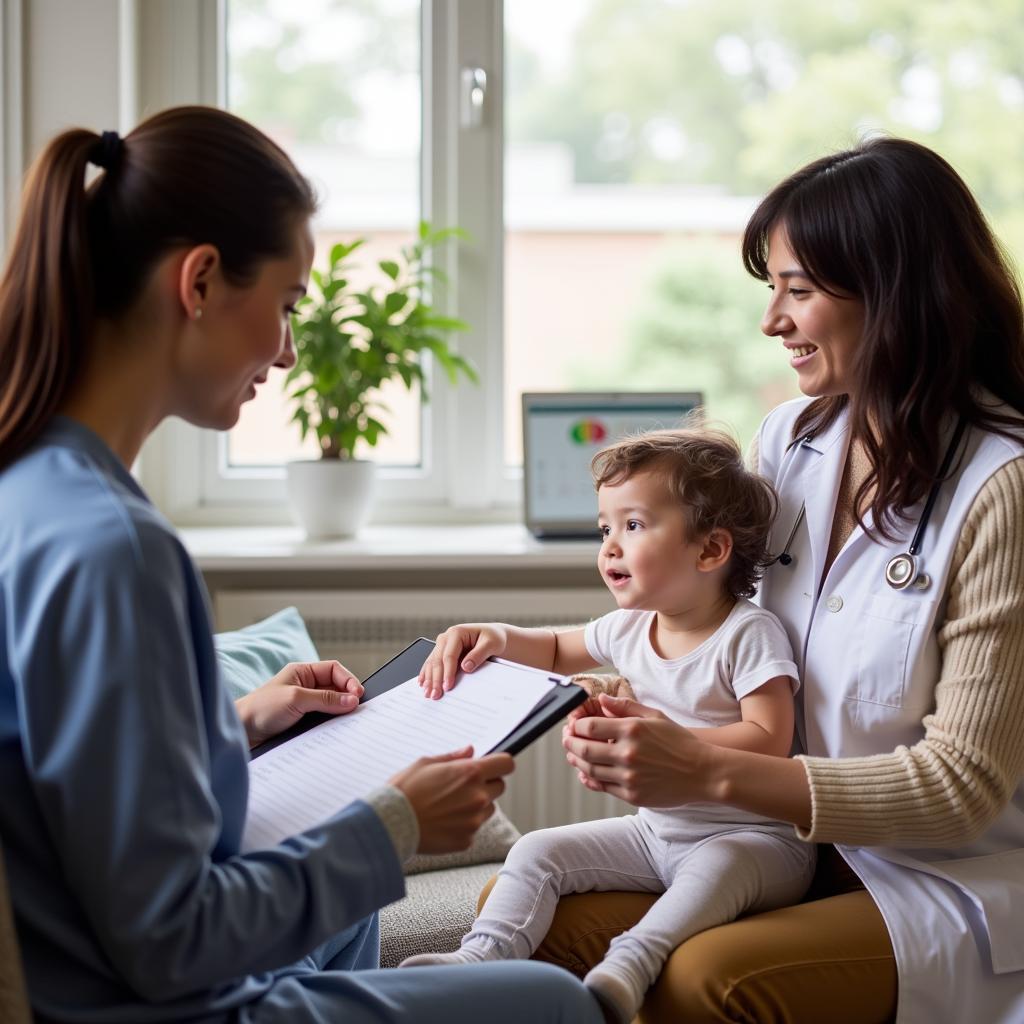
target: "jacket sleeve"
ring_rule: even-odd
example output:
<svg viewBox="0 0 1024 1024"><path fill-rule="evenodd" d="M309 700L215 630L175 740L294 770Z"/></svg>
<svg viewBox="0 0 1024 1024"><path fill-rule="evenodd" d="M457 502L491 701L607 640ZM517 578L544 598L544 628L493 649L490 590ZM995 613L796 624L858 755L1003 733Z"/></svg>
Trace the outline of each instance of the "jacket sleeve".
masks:
<svg viewBox="0 0 1024 1024"><path fill-rule="evenodd" d="M884 755L837 759L802 757L811 787L812 828L801 836L812 841L908 847L948 847L962 845L981 835L1007 805L1024 773L1024 460L1019 457L995 472L974 500L954 555L946 615L938 634L941 662L933 712L924 718L924 737L917 743Z"/></svg>
<svg viewBox="0 0 1024 1024"><path fill-rule="evenodd" d="M38 559L28 559L15 586L14 661L26 765L48 836L93 934L117 972L142 998L159 1002L293 962L331 936L405 893L401 867L387 829L368 804L356 801L323 825L267 849L240 856L223 837L244 819L245 757L240 726L210 677L200 686L203 647L210 644L205 607L197 608L191 566L172 535L150 524L149 528L83 539L73 552L65 545L48 545Z"/></svg>

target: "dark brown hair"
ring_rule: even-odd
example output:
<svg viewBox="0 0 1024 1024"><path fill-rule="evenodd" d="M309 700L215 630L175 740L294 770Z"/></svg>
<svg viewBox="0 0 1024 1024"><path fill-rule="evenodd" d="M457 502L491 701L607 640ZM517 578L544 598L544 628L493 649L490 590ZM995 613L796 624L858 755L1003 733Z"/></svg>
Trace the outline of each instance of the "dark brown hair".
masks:
<svg viewBox="0 0 1024 1024"><path fill-rule="evenodd" d="M681 503L686 538L701 538L718 528L732 537L733 549L726 576L726 588L734 598L752 597L771 557L768 552L769 533L777 511L777 497L770 482L745 468L739 446L728 433L708 427L649 432L626 438L602 449L593 457L591 468L596 488L621 483L639 471L655 470L664 474L669 493Z"/></svg>
<svg viewBox="0 0 1024 1024"><path fill-rule="evenodd" d="M873 468L854 498L858 510L871 493L870 509L878 532L886 538L937 480L950 413L996 433L1006 433L1022 419L996 412L979 392L986 390L1018 413L1024 411L1024 315L1016 275L965 183L945 160L924 146L905 140L877 137L803 167L772 190L759 206L746 227L742 247L745 268L755 277L767 281L768 242L773 229L780 228L807 276L825 292L859 299L865 307L864 335L855 357L850 395L818 397L800 414L794 428L794 439L827 429L848 406L852 436L863 444Z"/></svg>
<svg viewBox="0 0 1024 1024"><path fill-rule="evenodd" d="M231 283L242 286L254 278L262 261L288 255L294 243L294 230L317 206L311 187L282 150L254 127L221 109L182 106L165 111L144 121L122 140L81 129L67 130L51 141L33 165L26 180L20 215L0 284L0 466L8 463L32 442L60 406L85 361L87 347L96 317L116 318L135 303L158 260L175 247L210 243L218 249L223 272ZM106 169L86 188L86 165L101 159Z"/></svg>

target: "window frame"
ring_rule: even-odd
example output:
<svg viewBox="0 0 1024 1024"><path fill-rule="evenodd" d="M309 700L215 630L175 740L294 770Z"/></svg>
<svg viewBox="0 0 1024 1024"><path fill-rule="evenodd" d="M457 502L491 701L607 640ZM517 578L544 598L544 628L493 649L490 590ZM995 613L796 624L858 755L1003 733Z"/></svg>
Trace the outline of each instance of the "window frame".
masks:
<svg viewBox="0 0 1024 1024"><path fill-rule="evenodd" d="M438 257L450 284L438 298L440 311L463 318L472 327L458 338L459 351L477 366L481 383L452 387L441 373L428 376L431 399L422 409L422 465L416 468L380 466L377 485L376 523L514 520L521 505L522 469L505 466L503 439L503 43L504 21L503 0L421 0L422 104L421 205L423 216L438 225L460 225L470 237ZM284 467L228 467L226 436L173 420L163 423L147 444L137 468L143 483L175 522L185 525L288 523ZM140 110L147 111L189 101L223 106L226 95L225 37L227 0L167 0L137 6L140 77L170 42L191 39L190 59L173 74L139 80ZM482 67L488 82L482 125L469 128L461 123L461 68Z"/></svg>
<svg viewBox="0 0 1024 1024"><path fill-rule="evenodd" d="M21 181L24 158L24 120L22 106L23 84L23 46L24 18L21 0L6 0L0 7L0 87L2 94L0 101L0 250L4 251L14 232L18 185Z"/></svg>

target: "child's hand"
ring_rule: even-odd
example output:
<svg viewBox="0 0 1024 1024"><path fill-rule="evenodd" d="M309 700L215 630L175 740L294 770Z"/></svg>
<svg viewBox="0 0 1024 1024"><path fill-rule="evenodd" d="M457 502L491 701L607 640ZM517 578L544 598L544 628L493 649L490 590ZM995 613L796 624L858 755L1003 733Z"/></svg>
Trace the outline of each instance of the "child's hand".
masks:
<svg viewBox="0 0 1024 1024"><path fill-rule="evenodd" d="M576 722L585 717L600 717L604 713L597 696L589 696L585 701L570 712L563 727L563 738L567 735L574 735L574 726Z"/></svg>
<svg viewBox="0 0 1024 1024"><path fill-rule="evenodd" d="M458 670L471 672L489 657L501 655L505 650L507 642L507 632L504 626L498 623L484 624L462 624L451 627L437 637L435 648L422 667L418 679L426 697L437 700L456 685ZM469 652L462 658L464 651Z"/></svg>
<svg viewBox="0 0 1024 1024"><path fill-rule="evenodd" d="M562 731L563 737L576 735L574 728L576 722L587 717L606 717L606 712L599 698L603 694L635 700L635 695L627 679L617 675L584 673L572 676L570 681L582 687L588 694L587 700L572 710L568 716Z"/></svg>
<svg viewBox="0 0 1024 1024"><path fill-rule="evenodd" d="M579 735L575 732L575 724L584 718L597 717L606 717L606 712L599 698L603 694L635 700L635 694L627 679L617 675L584 673L575 675L571 678L572 682L582 687L588 694L588 699L571 711L562 730L563 746L568 738ZM578 779L585 787L599 791L599 787L582 772L577 770Z"/></svg>
<svg viewBox="0 0 1024 1024"><path fill-rule="evenodd" d="M627 679L620 676L605 674L580 673L572 676L570 681L584 689L588 695L588 699L582 704L573 709L567 717L566 723L563 727L563 738L568 735L574 735L574 723L585 717L603 717L605 712L598 698L603 694L616 697L622 697L635 700L635 694Z"/></svg>

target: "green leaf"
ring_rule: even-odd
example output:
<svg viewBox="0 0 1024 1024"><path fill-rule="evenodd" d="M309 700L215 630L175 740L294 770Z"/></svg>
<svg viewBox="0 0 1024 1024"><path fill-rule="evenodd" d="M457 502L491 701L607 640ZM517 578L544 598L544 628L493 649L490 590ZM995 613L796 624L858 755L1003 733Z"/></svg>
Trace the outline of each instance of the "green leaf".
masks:
<svg viewBox="0 0 1024 1024"><path fill-rule="evenodd" d="M461 240L468 241L470 237L466 231L458 227L452 227L435 230L429 230L425 236L421 235L423 242L430 247L434 247L444 241L455 238Z"/></svg>
<svg viewBox="0 0 1024 1024"><path fill-rule="evenodd" d="M388 294L385 299L384 308L385 315L389 318L404 308L409 302L409 296L402 291L396 291Z"/></svg>
<svg viewBox="0 0 1024 1024"><path fill-rule="evenodd" d="M455 367L463 372L468 379L475 384L479 384L479 376L473 364L464 358L458 355L452 355L452 362Z"/></svg>
<svg viewBox="0 0 1024 1024"><path fill-rule="evenodd" d="M399 363L397 367L397 371L407 389L412 390L415 373L419 368L413 364L405 363Z"/></svg>
<svg viewBox="0 0 1024 1024"><path fill-rule="evenodd" d="M448 276L440 267L430 264L420 267L420 273L434 278L436 282L446 285L450 282ZM417 285L422 284L418 280Z"/></svg>
<svg viewBox="0 0 1024 1024"><path fill-rule="evenodd" d="M367 417L364 429L363 434L368 445L373 446L377 444L379 437L388 433L387 428L379 421L371 417Z"/></svg>
<svg viewBox="0 0 1024 1024"><path fill-rule="evenodd" d="M336 279L331 281L322 288L324 299L328 302L332 301L339 293L343 292L347 285L347 280L343 279Z"/></svg>
<svg viewBox="0 0 1024 1024"><path fill-rule="evenodd" d="M329 264L332 269L342 262L353 252L366 243L366 238L357 238L348 244L340 242L331 247L329 258Z"/></svg>
<svg viewBox="0 0 1024 1024"><path fill-rule="evenodd" d="M469 325L458 318L439 316L430 316L424 320L424 325L442 331L465 331L469 329Z"/></svg>
<svg viewBox="0 0 1024 1024"><path fill-rule="evenodd" d="M397 280L400 270L398 263L390 260L383 260L378 263L379 268L390 278L393 280Z"/></svg>

